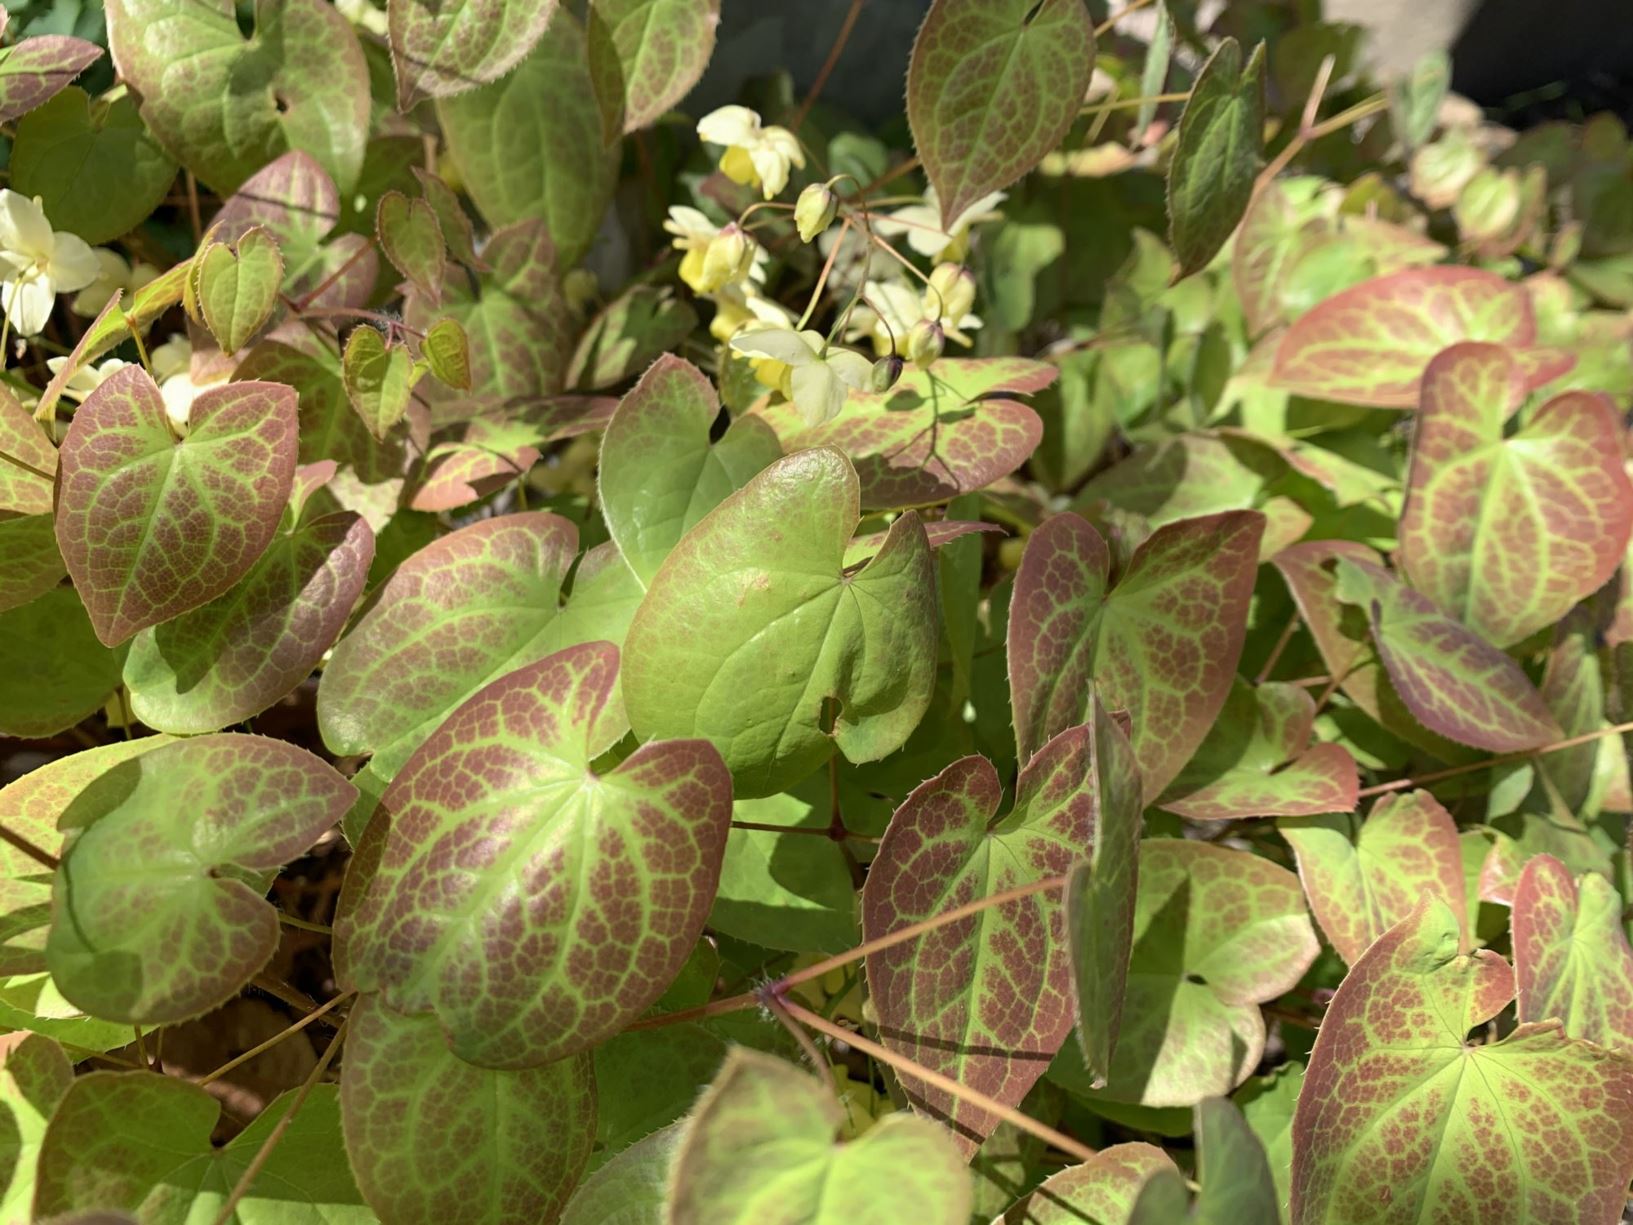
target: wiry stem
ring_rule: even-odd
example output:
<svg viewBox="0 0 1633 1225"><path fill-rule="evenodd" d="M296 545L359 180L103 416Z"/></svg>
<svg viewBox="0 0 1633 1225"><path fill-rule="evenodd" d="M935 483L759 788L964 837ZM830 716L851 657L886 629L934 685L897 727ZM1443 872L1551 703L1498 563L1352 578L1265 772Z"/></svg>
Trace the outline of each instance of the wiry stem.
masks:
<svg viewBox="0 0 1633 1225"><path fill-rule="evenodd" d="M202 1086L209 1084L308 1026L353 996L354 992L347 991L326 1002L314 1011L307 1014L277 1034L246 1051L214 1070L197 1082Z"/></svg>
<svg viewBox="0 0 1633 1225"><path fill-rule="evenodd" d="M1395 780L1363 788L1357 794L1360 799L1391 792L1421 786L1426 784L1556 752L1610 736L1633 732L1633 722L1625 722L1534 748L1499 755L1476 762L1459 765L1417 776Z"/></svg>

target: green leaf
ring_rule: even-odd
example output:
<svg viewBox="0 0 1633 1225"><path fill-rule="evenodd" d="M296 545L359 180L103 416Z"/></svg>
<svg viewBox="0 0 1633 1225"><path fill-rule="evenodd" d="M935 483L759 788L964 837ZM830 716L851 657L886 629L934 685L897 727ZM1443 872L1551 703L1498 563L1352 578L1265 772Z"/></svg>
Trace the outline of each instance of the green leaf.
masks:
<svg viewBox="0 0 1633 1225"><path fill-rule="evenodd" d="M1407 149L1414 149L1426 142L1437 124L1441 106L1449 88L1451 79L1451 60L1446 50L1437 48L1420 56L1410 71L1397 79L1388 91L1391 126L1396 136Z"/></svg>
<svg viewBox="0 0 1633 1225"><path fill-rule="evenodd" d="M1083 1163L1066 1167L1049 1176L1035 1190L1015 1204L993 1225L1124 1225L1145 1182L1160 1170L1178 1171L1164 1150L1147 1143L1122 1143L1105 1148Z"/></svg>
<svg viewBox="0 0 1633 1225"><path fill-rule="evenodd" d="M665 287L635 284L597 313L580 338L567 374L567 385L584 390L601 390L626 381L667 351L677 348L697 325L697 316L690 306Z"/></svg>
<svg viewBox="0 0 1633 1225"><path fill-rule="evenodd" d="M711 430L721 410L712 385L703 373L682 358L667 354L658 358L621 402L607 427L602 447L599 484L606 523L626 562L644 586L650 584L664 558L702 517L783 454L773 432L757 417L739 418L718 441L711 441Z"/></svg>
<svg viewBox="0 0 1633 1225"><path fill-rule="evenodd" d="M942 225L950 231L956 219L984 197L1015 182L1034 167L1066 137L1087 91L1095 57L1094 23L1080 0L935 0L915 38L907 76L907 115L916 149L940 201Z"/></svg>
<svg viewBox="0 0 1633 1225"><path fill-rule="evenodd" d="M1425 790L1381 797L1364 822L1355 816L1336 815L1284 820L1277 827L1296 853L1299 872L1311 908L1325 936L1347 963L1354 965L1373 942L1414 911L1426 891L1450 907L1469 945L1462 852L1455 822L1437 800Z"/></svg>
<svg viewBox="0 0 1633 1225"><path fill-rule="evenodd" d="M1291 1215L1294 1225L1478 1219L1496 1225L1614 1221L1621 1211L1633 1165L1633 1119L1621 1105L1633 1095L1633 1064L1627 1057L1564 1035L1557 1023L1523 1023L1501 1042L1475 1046L1466 1035L1498 1013L1513 996L1513 974L1505 960L1486 949L1462 955L1458 920L1444 904L1429 899L1372 945L1350 971L1326 1011L1310 1059L1294 1122Z"/></svg>
<svg viewBox="0 0 1633 1225"><path fill-rule="evenodd" d="M581 1183L560 1218L560 1225L664 1225L664 1211L667 1197L669 1168L682 1135L682 1125L676 1124L654 1132L619 1153Z"/></svg>
<svg viewBox="0 0 1633 1225"><path fill-rule="evenodd" d="M465 506L505 486L518 483L540 458L540 449L532 444L511 445L514 437L525 431L513 431L489 418L475 418L465 425L462 441L439 443L428 452L422 480L408 503L415 511L443 511Z"/></svg>
<svg viewBox="0 0 1633 1225"><path fill-rule="evenodd" d="M439 300L446 266L446 250L440 225L433 207L425 199L411 199L399 191L391 190L382 195L377 206L375 224L382 251L398 271L432 302Z"/></svg>
<svg viewBox="0 0 1633 1225"><path fill-rule="evenodd" d="M101 1053L128 1046L132 1037L132 1027L126 1023L102 1021L87 1016L63 998L48 973L43 972L0 977L0 1026L12 1031L26 1031L50 1038L77 1052Z"/></svg>
<svg viewBox="0 0 1633 1225"><path fill-rule="evenodd" d="M10 123L44 105L80 73L102 56L101 48L83 39L59 34L48 34L24 39L0 50L0 123Z"/></svg>
<svg viewBox="0 0 1633 1225"><path fill-rule="evenodd" d="M628 631L623 693L631 724L642 739L704 736L720 748L741 798L773 794L801 780L838 749L851 761L876 761L903 745L929 706L933 690L937 640L933 560L922 525L914 513L897 518L879 554L853 575L841 573L842 554L860 518L858 477L842 454L820 447L780 459L718 505L686 534L660 566Z"/></svg>
<svg viewBox="0 0 1633 1225"><path fill-rule="evenodd" d="M58 587L19 607L0 613L0 734L32 738L51 736L76 724L97 711L118 685L124 651L107 649L98 639L81 600L72 588Z"/></svg>
<svg viewBox="0 0 1633 1225"><path fill-rule="evenodd" d="M426 96L440 98L460 94L506 75L530 52L552 22L557 6L554 0L388 0L390 50L396 75L398 108L405 113Z"/></svg>
<svg viewBox="0 0 1633 1225"><path fill-rule="evenodd" d="M1131 739L1148 801L1154 800L1177 775L1201 743L1227 699L1243 643L1264 518L1256 511L1234 511L1172 523L1159 529L1136 550L1116 585L1107 590L1112 556L1104 540L1082 517L1064 513L1047 520L1031 535L1018 572L1009 614L1008 649L1017 746L1022 761L1060 730L1081 721L1093 689L1108 709L1128 711L1132 724Z"/></svg>
<svg viewBox="0 0 1633 1225"><path fill-rule="evenodd" d="M251 227L231 245L218 241L207 243L194 262L194 288L201 317L225 353L232 354L245 347L273 315L284 278L284 262L276 240L264 228Z"/></svg>
<svg viewBox="0 0 1633 1225"><path fill-rule="evenodd" d="M106 242L135 228L160 204L175 179L177 165L143 125L135 100L128 95L93 100L79 87L69 87L20 121L10 163L12 189L40 200L53 226L94 244Z"/></svg>
<svg viewBox="0 0 1633 1225"><path fill-rule="evenodd" d="M281 867L337 822L355 797L355 788L319 759L285 742L247 735L217 734L169 744L104 769L59 818L63 828L79 830L66 849L54 883L52 927L46 943L46 963L66 999L101 1019L166 1024L186 1020L224 1003L264 966L278 947L278 915L246 881Z"/></svg>
<svg viewBox="0 0 1633 1225"><path fill-rule="evenodd" d="M623 134L649 127L684 98L702 75L713 53L719 21L719 0L592 0L588 12L588 48L590 77L601 115L603 139L610 143Z"/></svg>
<svg viewBox="0 0 1633 1225"><path fill-rule="evenodd" d="M0 387L0 511L32 516L52 514L58 458L57 449L42 427L7 388Z"/></svg>
<svg viewBox="0 0 1633 1225"><path fill-rule="evenodd" d="M435 541L399 566L366 613L335 648L318 688L317 717L325 745L337 755L375 754L371 770L387 780L456 706L493 680L537 660L554 648L540 640L558 610L560 586L576 554L577 535L572 523L546 512L527 512L480 521Z"/></svg>
<svg viewBox="0 0 1633 1225"><path fill-rule="evenodd" d="M1199 72L1179 121L1177 144L1166 175L1170 244L1178 260L1176 281L1205 268L1234 232L1250 202L1259 168L1264 122L1264 48L1261 42L1243 68L1241 47L1234 38L1225 37Z"/></svg>
<svg viewBox="0 0 1633 1225"><path fill-rule="evenodd" d="M871 510L929 505L983 488L1018 469L1039 445L1043 424L1032 409L1003 393L1027 394L1045 388L1058 374L1054 366L1026 359L1013 358L941 359L929 371L910 370L885 394L850 392L838 417L810 428L790 401L755 410L774 429L786 454L818 446L834 446L849 457L861 482L862 507Z"/></svg>
<svg viewBox="0 0 1633 1225"><path fill-rule="evenodd" d="M374 537L364 520L348 511L287 523L252 569L236 586L207 604L136 635L122 673L135 715L150 727L179 734L206 732L247 720L273 704L305 680L339 636L360 596L374 555Z"/></svg>
<svg viewBox="0 0 1633 1225"><path fill-rule="evenodd" d="M350 22L323 0L255 0L255 33L247 39L239 29L231 0L106 0L109 45L118 74L140 95L142 119L169 153L222 196L236 190L249 176L289 149L310 153L345 191L359 178L369 126L369 92L365 62Z"/></svg>
<svg viewBox="0 0 1633 1225"><path fill-rule="evenodd" d="M1208 1225L1274 1225L1279 1219L1277 1193L1264 1149L1236 1106L1224 1097L1209 1097L1194 1107L1198 1194L1188 1208L1184 1182L1172 1167L1159 1167L1142 1191L1127 1225L1177 1225L1181 1222Z"/></svg>
<svg viewBox="0 0 1633 1225"><path fill-rule="evenodd" d="M21 607L56 587L67 572L56 541L53 515L48 514L14 516L0 511L0 555L6 562L0 569L0 612Z"/></svg>
<svg viewBox="0 0 1633 1225"><path fill-rule="evenodd" d="M292 486L297 450L296 392L274 383L240 382L203 390L191 405L188 436L178 441L168 421L159 388L141 367L127 366L103 382L76 411L61 449L56 531L63 558L102 642L115 646L142 629L194 609L222 594L248 572L271 541Z"/></svg>
<svg viewBox="0 0 1633 1225"><path fill-rule="evenodd" d="M1310 693L1300 686L1272 682L1251 686L1237 677L1218 718L1191 760L1158 801L1162 808L1193 820L1215 820L1270 816L1300 816L1354 811L1357 801L1358 779L1355 761L1347 749L1335 743L1309 744L1317 707Z"/></svg>
<svg viewBox="0 0 1633 1225"><path fill-rule="evenodd" d="M1207 1097L1225 1094L1245 1080L1259 1062L1265 1043L1265 1024L1258 1005L1291 990L1311 964L1319 949L1295 875L1258 856L1206 843L1179 839L1148 839L1141 844L1133 946L1122 1025L1105 1094L1111 1100L1154 1106L1189 1106Z"/></svg>
<svg viewBox="0 0 1633 1225"><path fill-rule="evenodd" d="M518 1068L572 1056L613 1035L655 1001L683 966L709 913L730 820L730 781L716 751L703 740L647 742L612 771L593 773L589 765L622 735L622 719L607 717L618 674L618 651L606 643L591 643L560 652L492 683L456 710L422 745L387 790L365 839L379 866L353 883L340 936L345 978L362 992L378 991L399 1012L435 1014L456 1056L484 1066Z"/></svg>
<svg viewBox="0 0 1633 1225"><path fill-rule="evenodd" d="M1143 65L1140 82L1140 104L1136 112L1131 131L1136 140L1142 139L1156 113L1158 105L1154 98L1162 93L1169 74L1172 51L1175 38L1175 26L1166 4L1158 0L1153 31Z"/></svg>
<svg viewBox="0 0 1633 1225"><path fill-rule="evenodd" d="M41 1219L80 1214L130 1213L141 1221L203 1221L216 1219L237 1182L247 1173L269 1135L293 1108L298 1091L282 1093L247 1127L221 1148L211 1144L219 1113L217 1101L203 1089L174 1077L100 1071L77 1078L63 1099L46 1132L40 1156L34 1213ZM341 1147L340 1109L334 1085L313 1086L230 1218L240 1222L307 1220L333 1225L368 1225L376 1219L363 1203Z"/></svg>
<svg viewBox="0 0 1633 1225"><path fill-rule="evenodd" d="M1403 270L1366 281L1327 298L1298 318L1282 337L1275 351L1272 385L1302 396L1378 407L1411 408L1419 402L1421 379L1430 360L1446 348L1465 340L1505 345L1522 366L1528 390L1568 371L1575 359L1562 351L1535 347L1537 321L1526 289L1493 273L1470 267L1441 266Z"/></svg>
<svg viewBox="0 0 1633 1225"><path fill-rule="evenodd" d="M339 1090L346 1151L367 1202L387 1221L551 1221L562 1210L589 1157L595 1133L595 1098L592 1065L588 1054L515 1072L472 1066L449 1051L433 1016L405 1017L386 1007L377 996L364 996L352 1010Z"/></svg>
<svg viewBox="0 0 1633 1225"><path fill-rule="evenodd" d="M411 354L402 345L389 345L385 337L373 326L365 324L354 329L347 340L342 367L345 390L354 408L376 438L382 438L406 413L419 374Z"/></svg>
<svg viewBox="0 0 1633 1225"><path fill-rule="evenodd" d="M469 340L463 327L453 318L440 319L427 330L421 344L422 354L434 377L447 386L456 390L469 391L473 385Z"/></svg>
<svg viewBox="0 0 1633 1225"><path fill-rule="evenodd" d="M942 1127L904 1113L889 1114L854 1142L835 1143L845 1113L826 1084L778 1058L738 1047L684 1126L671 1168L667 1225L738 1225L775 1220L790 1225L844 1225L867 1220L911 1221L925 1225L968 1225L973 1192L963 1157Z"/></svg>
<svg viewBox="0 0 1633 1225"><path fill-rule="evenodd" d="M1581 390L1556 396L1505 438L1505 423L1524 401L1527 389L1523 371L1500 346L1464 342L1432 358L1425 371L1399 536L1398 564L1412 586L1493 645L1505 648L1562 619L1574 604L1602 586L1622 561L1633 526L1633 489L1620 457L1621 419L1609 397Z"/></svg>
<svg viewBox="0 0 1633 1225"><path fill-rule="evenodd" d="M1567 868L1552 856L1538 855L1526 864L1513 898L1512 931L1519 1021L1532 1023L1558 1017L1566 1035L1627 1053L1633 1053L1633 955L1622 921L1622 901L1612 885L1599 874L1586 873L1576 882Z"/></svg>
<svg viewBox="0 0 1633 1225"><path fill-rule="evenodd" d="M673 1123L687 1113L718 1071L730 1045L719 1033L699 1023L683 1022L616 1035L594 1051L597 1095L597 1155L603 1160L656 1129Z"/></svg>
<svg viewBox="0 0 1633 1225"><path fill-rule="evenodd" d="M74 1081L73 1065L59 1045L51 1039L30 1034L0 1055L0 1221L23 1222L30 1220L39 1150L52 1115Z"/></svg>
<svg viewBox="0 0 1633 1225"><path fill-rule="evenodd" d="M1264 1148L1276 1188L1279 1221L1288 1221L1288 1200L1291 1178L1292 1122L1304 1075L1303 1063L1290 1062L1281 1064L1268 1074L1251 1079L1232 1096Z"/></svg>
<svg viewBox="0 0 1633 1225"><path fill-rule="evenodd" d="M359 246L365 248L350 270L310 303L314 307L364 305L374 282L378 261L363 235L345 235L325 247L325 239L333 232L341 212L339 191L331 175L314 157L297 150L283 154L252 174L224 204L210 227L212 237L232 242L257 226L275 235L286 264L284 291L292 297L304 297L330 276L330 259L349 260Z"/></svg>
<svg viewBox="0 0 1633 1225"><path fill-rule="evenodd" d="M479 211L495 230L529 218L545 221L562 269L578 263L593 241L616 183L617 157L601 140L601 119L590 74L585 30L568 10L561 10L551 21L535 49L509 75L475 91L438 100L437 111L450 152Z"/></svg>
<svg viewBox="0 0 1633 1225"><path fill-rule="evenodd" d="M1517 664L1508 656L1437 610L1428 598L1402 583L1380 567L1343 557L1337 563L1337 596L1341 601L1366 609L1378 655L1405 707L1430 731L1460 743L1498 753L1528 749L1563 737L1541 696Z"/></svg>
<svg viewBox="0 0 1633 1225"><path fill-rule="evenodd" d="M806 834L787 834L761 829L732 828L709 921L710 929L770 948L799 952L840 953L860 943L857 892L846 851L836 842ZM791 791L758 799L735 801L733 819L800 830L828 830L832 819L828 780L816 776Z"/></svg>
<svg viewBox="0 0 1633 1225"><path fill-rule="evenodd" d="M1078 885L1070 953L1062 899L1053 890L995 907L868 956L866 976L884 1044L917 1063L1009 1105L1019 1104L1079 1020L1096 1069L1102 1072L1116 1037L1129 949L1140 811L1137 779L1127 741L1098 705L1087 724L1060 733L1026 764L1016 782L1014 805L1000 821L1003 786L993 765L981 756L964 757L915 790L893 816L868 874L863 894L863 933L869 942L967 902L1069 872L1078 854L1088 856L1087 880ZM904 1072L899 1079L913 1108L951 1126L966 1156L998 1126L998 1118ZM1074 1009L1073 976L1097 975L1093 993Z"/></svg>

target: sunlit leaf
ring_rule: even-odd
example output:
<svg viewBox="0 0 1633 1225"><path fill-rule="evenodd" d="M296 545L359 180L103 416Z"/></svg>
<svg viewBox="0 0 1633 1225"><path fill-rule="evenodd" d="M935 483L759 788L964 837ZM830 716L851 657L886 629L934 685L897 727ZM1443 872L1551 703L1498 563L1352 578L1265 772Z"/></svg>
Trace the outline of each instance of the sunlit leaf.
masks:
<svg viewBox="0 0 1633 1225"><path fill-rule="evenodd" d="M1146 1143L1122 1143L1099 1150L1090 1160L1058 1170L996 1220L992 1225L1124 1225L1144 1183L1158 1170L1177 1170L1171 1158L1162 1149Z"/></svg>
<svg viewBox="0 0 1633 1225"><path fill-rule="evenodd" d="M412 199L393 189L382 195L377 206L375 225L382 250L395 268L432 302L439 299L445 270L446 254L442 232L434 208L424 199Z"/></svg>
<svg viewBox="0 0 1633 1225"><path fill-rule="evenodd" d="M0 1220L23 1223L31 1219L37 1160L48 1122L74 1080L73 1065L61 1047L49 1038L29 1034L0 1054Z"/></svg>
<svg viewBox="0 0 1633 1225"><path fill-rule="evenodd" d="M426 332L421 344L422 353L434 377L446 385L457 390L470 390L472 386L471 358L468 338L463 327L453 318L437 320Z"/></svg>
<svg viewBox="0 0 1633 1225"><path fill-rule="evenodd" d="M0 736L47 737L75 725L98 710L119 683L124 650L109 650L99 641L80 598L72 588L56 587L26 604L0 613Z"/></svg>
<svg viewBox="0 0 1633 1225"><path fill-rule="evenodd" d="M555 16L557 0L398 0L388 0L389 38L397 84L397 104L405 113L424 97L444 97L460 94L506 75L531 51Z"/></svg>
<svg viewBox="0 0 1633 1225"><path fill-rule="evenodd" d="M59 34L49 34L27 38L0 50L0 122L10 123L42 106L101 56L101 48L83 39Z"/></svg>
<svg viewBox="0 0 1633 1225"><path fill-rule="evenodd" d="M405 347L388 343L379 330L366 324L352 331L347 341L342 364L343 381L348 398L373 435L381 439L406 413L419 373L411 355Z"/></svg>
<svg viewBox="0 0 1633 1225"><path fill-rule="evenodd" d="M231 245L218 241L208 243L198 254L192 275L200 314L224 352L231 354L243 349L268 320L276 306L284 276L284 262L277 243L266 230L253 226Z"/></svg>
<svg viewBox="0 0 1633 1225"><path fill-rule="evenodd" d="M719 0L592 0L587 13L590 76L601 115L604 138L610 142L622 134L649 127L688 94L704 71L714 50L719 16Z"/></svg>
<svg viewBox="0 0 1633 1225"><path fill-rule="evenodd" d="M1179 122L1177 144L1166 176L1170 243L1178 260L1177 280L1205 267L1233 233L1249 203L1259 169L1264 119L1264 45L1257 46L1244 67L1240 44L1228 36L1222 40L1199 72Z"/></svg>
<svg viewBox="0 0 1633 1225"><path fill-rule="evenodd" d="M1604 877L1590 872L1575 882L1569 870L1554 857L1540 854L1526 864L1513 898L1513 945L1519 1021L1532 1022L1559 1019L1566 1034L1625 1052L1633 1052L1633 954L1622 922L1622 899Z"/></svg>
<svg viewBox="0 0 1633 1225"><path fill-rule="evenodd" d="M21 515L49 515L53 509L55 479L58 463L57 449L45 432L9 389L0 386L0 510Z"/></svg>

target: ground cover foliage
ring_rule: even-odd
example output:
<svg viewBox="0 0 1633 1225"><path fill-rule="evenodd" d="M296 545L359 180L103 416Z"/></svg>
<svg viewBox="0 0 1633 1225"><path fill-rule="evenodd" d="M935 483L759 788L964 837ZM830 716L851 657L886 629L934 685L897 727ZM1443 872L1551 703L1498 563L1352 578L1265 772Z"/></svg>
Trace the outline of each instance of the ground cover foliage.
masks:
<svg viewBox="0 0 1633 1225"><path fill-rule="evenodd" d="M691 101L717 42L718 0L109 1L18 5L0 51L0 351L0 868L0 1220L190 1222L946 1223L1617 1222L1633 1175L1633 951L1629 945L1633 596L1627 403L1633 392L1633 149L1614 115L1508 130L1449 92L1443 57L1384 83L1362 69L1360 33L1294 5L1234 4L1203 30L1190 3L932 0L912 46L900 119L866 127L828 83L867 38L868 6L851 3L821 73L799 88L772 62L720 106Z"/></svg>

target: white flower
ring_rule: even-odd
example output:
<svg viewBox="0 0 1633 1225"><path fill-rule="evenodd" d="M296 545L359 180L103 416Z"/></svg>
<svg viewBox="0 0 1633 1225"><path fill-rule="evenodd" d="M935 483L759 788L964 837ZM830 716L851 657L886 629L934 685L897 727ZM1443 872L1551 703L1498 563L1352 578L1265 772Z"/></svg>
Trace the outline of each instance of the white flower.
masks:
<svg viewBox="0 0 1633 1225"><path fill-rule="evenodd" d="M191 365L192 351L191 343L185 334L177 333L163 343L150 349L149 360L154 377L161 382L171 376L188 371Z"/></svg>
<svg viewBox="0 0 1633 1225"><path fill-rule="evenodd" d="M83 317L93 318L101 312L116 291L122 291L128 295L154 279L159 270L143 261L133 266L119 253L108 248L95 248L93 252L99 269L97 277L80 291L70 304L70 310Z"/></svg>
<svg viewBox="0 0 1633 1225"><path fill-rule="evenodd" d="M766 200L772 199L786 187L791 165L804 168L805 157L796 137L787 129L776 126L762 126L760 116L750 108L728 104L703 117L696 126L701 140L727 147L719 165L722 172L739 184L760 186Z"/></svg>
<svg viewBox="0 0 1633 1225"><path fill-rule="evenodd" d="M877 355L883 356L893 351L904 352L908 335L916 324L928 317L924 307L924 296L902 281L870 281L865 284L862 302L852 314L846 337L850 341L870 337ZM957 320L945 315L938 319L947 339L966 346L972 342L963 329L979 328L982 322L978 316L967 313Z"/></svg>
<svg viewBox="0 0 1633 1225"><path fill-rule="evenodd" d="M793 317L790 312L774 301L764 296L751 281L738 285L727 286L711 297L717 310L709 325L710 332L718 341L725 342L748 325L755 323L781 328L791 328Z"/></svg>
<svg viewBox="0 0 1633 1225"><path fill-rule="evenodd" d="M81 402L110 376L130 364L122 359L109 359L98 365L84 365L77 369L68 379L62 390L63 396L76 402ZM70 360L67 356L50 357L46 363L53 376L57 375Z"/></svg>
<svg viewBox="0 0 1633 1225"><path fill-rule="evenodd" d="M73 234L52 231L38 197L32 200L9 189L0 190L0 277L5 278L0 293L0 307L10 319L12 327L22 336L38 335L48 321L58 293L80 290L96 279L100 266L90 246Z"/></svg>
<svg viewBox="0 0 1633 1225"><path fill-rule="evenodd" d="M848 390L862 390L868 386L872 365L865 357L852 351L827 347L823 334L813 330L796 332L789 328L772 328L741 333L731 341L731 348L743 353L784 363L788 368L788 394L808 426L817 426L836 417L844 408Z"/></svg>
<svg viewBox="0 0 1633 1225"><path fill-rule="evenodd" d="M1007 196L1002 192L994 192L977 201L956 218L950 228L942 229L940 204L934 188L925 191L923 204L906 206L873 221L875 233L888 238L905 233L909 245L914 251L930 259L959 260L967 246L969 230L973 225L998 219L1002 216L994 210Z"/></svg>
<svg viewBox="0 0 1633 1225"><path fill-rule="evenodd" d="M388 17L386 12L377 8L368 0L335 0L335 6L348 22L363 29L379 38L386 38L388 33Z"/></svg>
<svg viewBox="0 0 1633 1225"><path fill-rule="evenodd" d="M179 434L186 434L192 404L197 395L208 387L225 381L227 373L224 369L211 378L195 384L191 371L192 345L185 335L178 334L150 351L149 360L154 378L158 381L167 416Z"/></svg>

